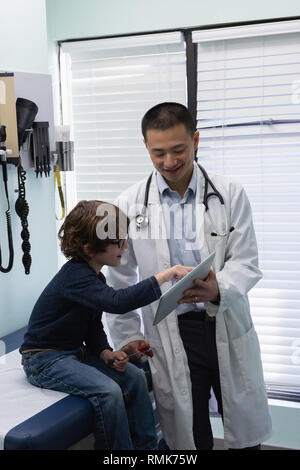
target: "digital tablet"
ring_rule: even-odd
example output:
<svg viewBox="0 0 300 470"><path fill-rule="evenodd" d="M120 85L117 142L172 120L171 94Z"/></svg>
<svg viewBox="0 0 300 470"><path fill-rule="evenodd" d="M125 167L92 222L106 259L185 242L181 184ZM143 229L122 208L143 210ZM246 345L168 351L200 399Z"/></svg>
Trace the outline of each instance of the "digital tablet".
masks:
<svg viewBox="0 0 300 470"><path fill-rule="evenodd" d="M204 280L208 275L213 262L215 256L215 252L210 255L198 265L183 278L177 282L164 293L161 297L159 302L158 307L154 320L153 325L156 325L168 315L172 311L178 307L178 302L183 296L183 292L188 289L194 287L193 280L198 279Z"/></svg>

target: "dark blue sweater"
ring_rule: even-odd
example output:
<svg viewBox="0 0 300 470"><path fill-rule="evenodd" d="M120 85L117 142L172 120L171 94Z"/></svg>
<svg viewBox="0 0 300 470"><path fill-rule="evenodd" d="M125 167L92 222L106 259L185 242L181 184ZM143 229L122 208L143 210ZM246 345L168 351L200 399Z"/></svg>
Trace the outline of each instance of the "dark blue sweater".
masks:
<svg viewBox="0 0 300 470"><path fill-rule="evenodd" d="M20 351L37 348L74 349L81 347L84 343L91 352L98 354L105 349L111 349L108 343L101 320L103 310L111 313L122 314L148 304L158 299L161 295L159 284L154 276L140 282L128 288L116 290L108 286L102 273L98 275L85 261L69 260L60 270L46 287L34 306Z"/></svg>

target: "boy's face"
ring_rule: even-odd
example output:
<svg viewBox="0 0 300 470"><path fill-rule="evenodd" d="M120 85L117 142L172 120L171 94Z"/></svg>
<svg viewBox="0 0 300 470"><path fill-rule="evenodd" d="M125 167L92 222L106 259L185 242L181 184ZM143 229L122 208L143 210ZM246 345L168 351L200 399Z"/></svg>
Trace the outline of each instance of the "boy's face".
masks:
<svg viewBox="0 0 300 470"><path fill-rule="evenodd" d="M126 240L121 248L116 244L109 244L106 248L105 252L101 252L95 253L91 255L91 260L95 266L101 266L100 270L104 265L111 266L119 266L121 263L122 255L127 248L128 244Z"/></svg>

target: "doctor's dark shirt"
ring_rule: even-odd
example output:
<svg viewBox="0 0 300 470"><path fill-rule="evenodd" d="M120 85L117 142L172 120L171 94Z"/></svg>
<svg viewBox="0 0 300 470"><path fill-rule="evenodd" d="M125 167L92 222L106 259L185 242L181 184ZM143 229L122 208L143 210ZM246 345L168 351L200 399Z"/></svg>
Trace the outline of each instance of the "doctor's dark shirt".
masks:
<svg viewBox="0 0 300 470"><path fill-rule="evenodd" d="M64 264L60 270L45 288L34 306L20 352L29 349L59 349L64 350L77 349L84 344L93 354L98 354L105 349L111 349L102 325L101 317L103 311L118 314L122 314L150 303L158 299L161 295L160 287L155 277L153 276L127 288L116 290L108 286L102 273L98 275L84 260L78 261L72 259Z"/></svg>

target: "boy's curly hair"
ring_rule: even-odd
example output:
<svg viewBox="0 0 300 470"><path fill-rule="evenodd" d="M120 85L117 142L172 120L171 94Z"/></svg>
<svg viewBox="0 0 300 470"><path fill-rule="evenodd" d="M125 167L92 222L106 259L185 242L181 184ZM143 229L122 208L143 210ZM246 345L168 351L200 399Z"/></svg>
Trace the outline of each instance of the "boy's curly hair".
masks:
<svg viewBox="0 0 300 470"><path fill-rule="evenodd" d="M128 233L129 221L128 217L117 207L112 204L106 202L95 200L82 200L73 208L66 218L58 233L62 253L69 259L84 259L85 257L83 246L88 245L90 252L95 253L105 251L111 240L117 240L125 237Z"/></svg>

